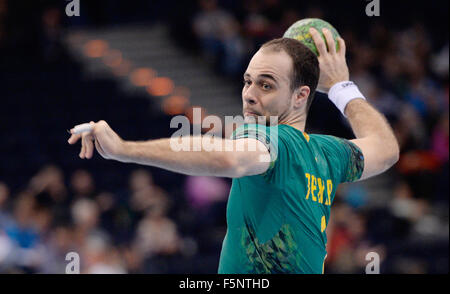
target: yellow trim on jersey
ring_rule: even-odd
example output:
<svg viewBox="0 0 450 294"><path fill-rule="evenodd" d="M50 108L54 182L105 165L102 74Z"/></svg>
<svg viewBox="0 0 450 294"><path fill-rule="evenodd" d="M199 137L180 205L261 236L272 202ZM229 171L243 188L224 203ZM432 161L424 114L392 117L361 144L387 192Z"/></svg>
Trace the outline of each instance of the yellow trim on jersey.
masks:
<svg viewBox="0 0 450 294"><path fill-rule="evenodd" d="M307 141L308 142L309 142L309 138L310 139L308 134L306 132L302 132L304 136Z"/></svg>

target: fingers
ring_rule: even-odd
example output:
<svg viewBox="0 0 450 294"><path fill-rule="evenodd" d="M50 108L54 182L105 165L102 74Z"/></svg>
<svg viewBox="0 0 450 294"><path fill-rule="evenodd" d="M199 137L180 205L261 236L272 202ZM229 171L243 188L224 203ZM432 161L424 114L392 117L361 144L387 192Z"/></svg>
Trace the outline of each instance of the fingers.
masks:
<svg viewBox="0 0 450 294"><path fill-rule="evenodd" d="M69 145L70 144L73 144L77 142L80 138L82 138L83 133L86 133L86 131L81 132L80 133L75 126L75 128L70 129L69 134L70 132L71 136L68 140ZM93 123L91 120L90 124L93 125ZM82 126L83 125L79 125L78 127Z"/></svg>
<svg viewBox="0 0 450 294"><path fill-rule="evenodd" d="M336 54L336 49L335 42L332 35L331 31L329 29L323 28L322 31L325 37L327 44L328 48L328 52L333 55Z"/></svg>
<svg viewBox="0 0 450 294"><path fill-rule="evenodd" d="M83 159L85 158L89 159L92 158L93 152L93 138L91 134L87 133L83 133L82 136L81 145L81 150L79 156L79 157Z"/></svg>
<svg viewBox="0 0 450 294"><path fill-rule="evenodd" d="M85 159L83 158L89 159L93 157L94 149L98 149L97 150L105 159L109 156L107 152L101 146L99 142L103 140L103 141L107 140L104 144L108 145L108 140L110 140L111 132L118 138L118 136L110 129L108 124L102 120L96 123L92 121L87 124L82 124L85 125L90 126L89 130L85 130L81 133L77 134L75 128L70 130L71 136L68 140L68 144L75 144L81 137L81 149L79 155L80 158ZM113 143L109 142L110 146Z"/></svg>
<svg viewBox="0 0 450 294"><path fill-rule="evenodd" d="M81 149L79 155L79 157L83 159L84 158L85 150L86 149L85 146L85 140L86 139L82 138L81 145Z"/></svg>
<svg viewBox="0 0 450 294"><path fill-rule="evenodd" d="M339 37L338 39L339 47L339 52L337 53L343 57L345 57L346 51L346 47L344 39L343 39Z"/></svg>
<svg viewBox="0 0 450 294"><path fill-rule="evenodd" d="M81 137L81 134L72 134L70 138L68 139L68 143L72 145L73 144L77 142Z"/></svg>
<svg viewBox="0 0 450 294"><path fill-rule="evenodd" d="M93 140L93 138L91 134L93 132L87 132L87 131L80 133L76 133L75 127L74 129L73 127L70 131L71 135L72 134L68 141L69 144L75 144L81 137L81 149L79 155L80 158L85 158L89 159L92 158L94 149ZM92 127L96 124L92 121L91 120L90 124Z"/></svg>
<svg viewBox="0 0 450 294"><path fill-rule="evenodd" d="M91 138L86 138L85 148L85 157L88 159L92 158L94 149L93 139L92 136L88 136Z"/></svg>
<svg viewBox="0 0 450 294"><path fill-rule="evenodd" d="M323 39L317 30L311 27L309 30L310 33L313 39L320 56L324 56L327 52L326 46L323 40Z"/></svg>
<svg viewBox="0 0 450 294"><path fill-rule="evenodd" d="M87 159L88 159L92 158L94 150L94 146L93 141L94 140L93 136L88 133L87 135L86 133L86 144L85 142L86 149L86 153L85 155ZM92 126L92 130L94 129L95 123L92 121L91 120L89 124Z"/></svg>

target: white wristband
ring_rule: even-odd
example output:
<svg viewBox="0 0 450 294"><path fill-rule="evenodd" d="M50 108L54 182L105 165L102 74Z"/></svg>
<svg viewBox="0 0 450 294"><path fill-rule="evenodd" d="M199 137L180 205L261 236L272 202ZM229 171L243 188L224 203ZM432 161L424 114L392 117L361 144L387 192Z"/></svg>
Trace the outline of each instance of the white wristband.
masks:
<svg viewBox="0 0 450 294"><path fill-rule="evenodd" d="M344 111L346 106L351 100L359 98L366 100L364 96L359 90L355 83L351 81L343 81L335 84L331 87L328 93L329 98L336 106L341 112L345 117Z"/></svg>

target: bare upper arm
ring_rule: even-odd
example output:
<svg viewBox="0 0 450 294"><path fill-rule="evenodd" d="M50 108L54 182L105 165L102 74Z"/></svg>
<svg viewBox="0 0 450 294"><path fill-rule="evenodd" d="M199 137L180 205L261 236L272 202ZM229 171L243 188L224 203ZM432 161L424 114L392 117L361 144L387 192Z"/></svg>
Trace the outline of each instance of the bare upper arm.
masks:
<svg viewBox="0 0 450 294"><path fill-rule="evenodd" d="M231 163L232 161L233 171L231 177L236 178L253 175L257 175L266 172L270 165L270 154L268 148L263 143L256 139L252 138L241 138L243 139L231 140L226 140L225 149L226 150Z"/></svg>
<svg viewBox="0 0 450 294"><path fill-rule="evenodd" d="M383 144L378 138L371 137L349 140L360 148L363 154L364 158L364 169L361 178L358 180L363 180L380 174L390 168L398 159L397 152L386 150L386 146L383 146Z"/></svg>

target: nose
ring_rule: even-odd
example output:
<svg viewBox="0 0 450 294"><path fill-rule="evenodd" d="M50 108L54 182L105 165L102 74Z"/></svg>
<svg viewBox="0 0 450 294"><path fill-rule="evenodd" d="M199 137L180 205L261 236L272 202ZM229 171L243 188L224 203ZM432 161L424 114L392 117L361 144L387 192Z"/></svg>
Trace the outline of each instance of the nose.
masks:
<svg viewBox="0 0 450 294"><path fill-rule="evenodd" d="M253 93L253 88L251 84L248 88L244 88L243 91L242 95L244 102L245 102L250 105L255 105L257 102L256 96Z"/></svg>

